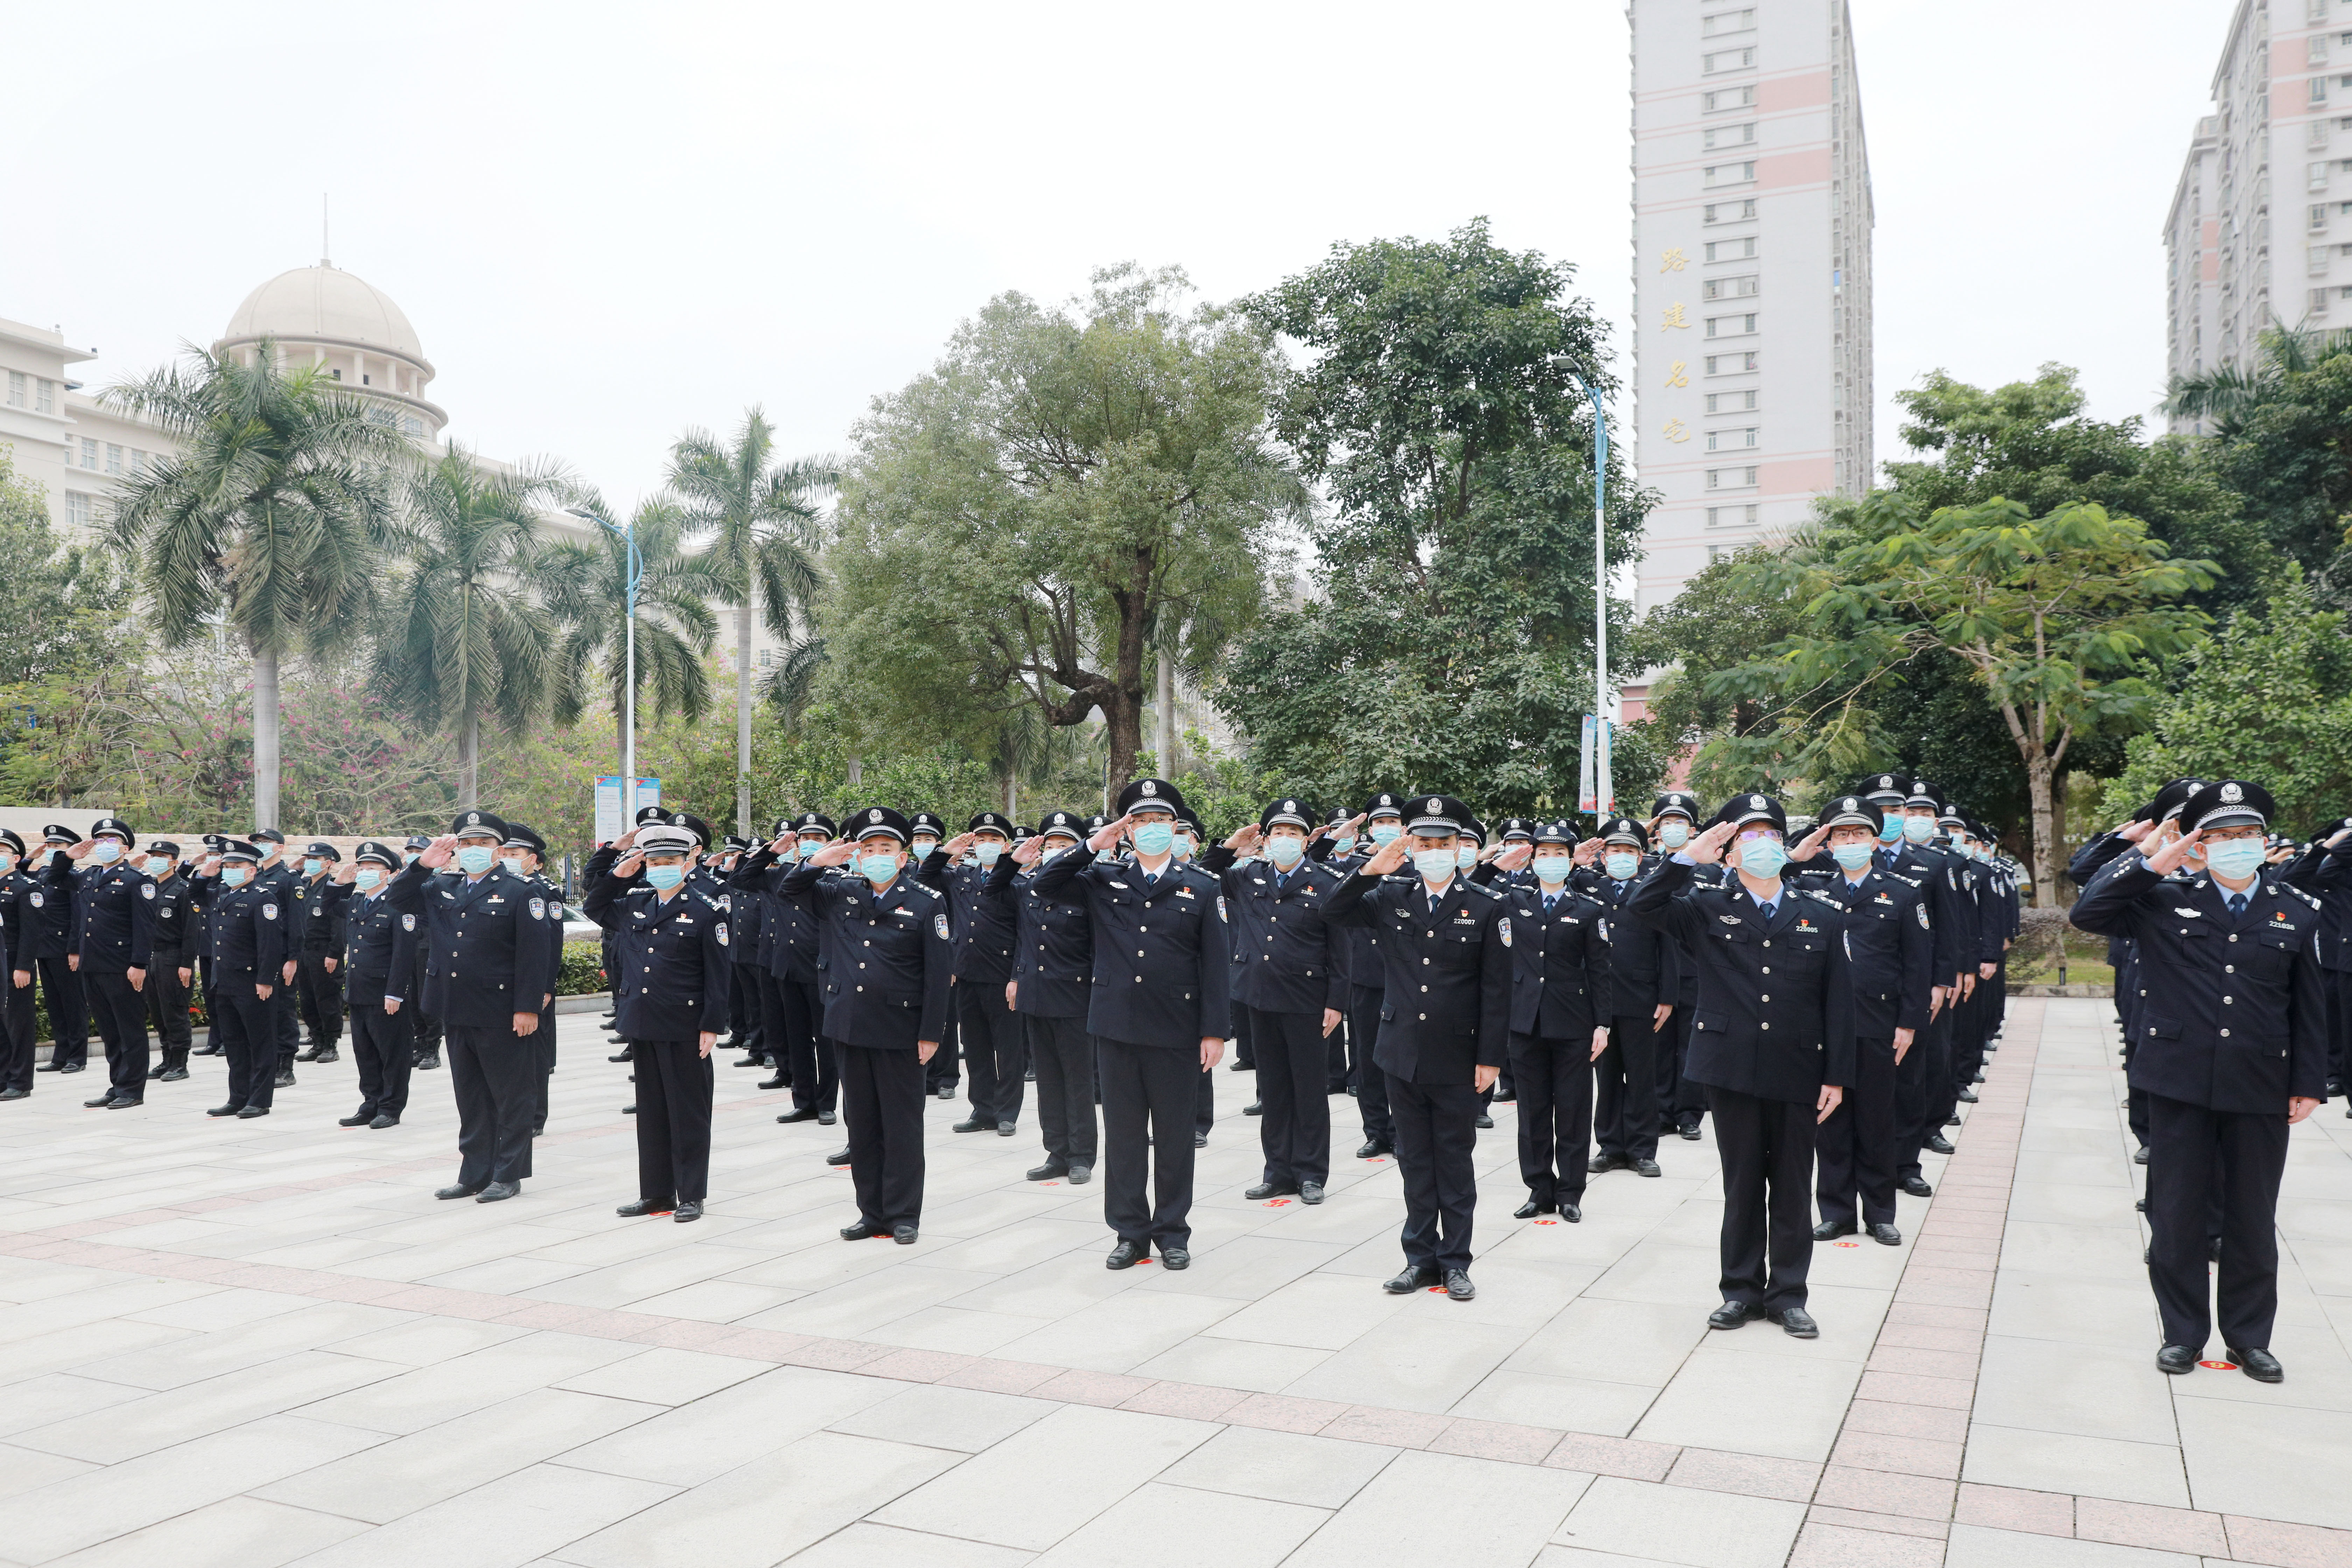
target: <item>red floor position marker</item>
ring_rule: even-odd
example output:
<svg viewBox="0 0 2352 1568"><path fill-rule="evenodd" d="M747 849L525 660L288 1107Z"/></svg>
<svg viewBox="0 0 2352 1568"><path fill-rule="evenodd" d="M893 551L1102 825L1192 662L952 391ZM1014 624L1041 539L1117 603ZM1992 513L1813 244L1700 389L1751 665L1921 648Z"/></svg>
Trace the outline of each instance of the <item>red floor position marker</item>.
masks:
<svg viewBox="0 0 2352 1568"><path fill-rule="evenodd" d="M1832 1244L1837 1247L1850 1248L1857 1247L1859 1243L1852 1240L1839 1240Z"/></svg>
<svg viewBox="0 0 2352 1568"><path fill-rule="evenodd" d="M2234 1371L2239 1369L2236 1363L2222 1360L2201 1360L2197 1364L2206 1369L2219 1371Z"/></svg>

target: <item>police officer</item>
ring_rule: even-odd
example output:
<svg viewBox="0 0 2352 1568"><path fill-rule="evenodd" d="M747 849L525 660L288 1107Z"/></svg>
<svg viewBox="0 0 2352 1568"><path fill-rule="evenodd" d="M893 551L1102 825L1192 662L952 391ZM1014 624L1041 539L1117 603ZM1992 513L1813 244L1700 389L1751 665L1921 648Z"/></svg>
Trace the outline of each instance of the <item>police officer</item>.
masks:
<svg viewBox="0 0 2352 1568"><path fill-rule="evenodd" d="M426 1009L425 978L430 954L430 942L422 939L422 932L415 945L414 972L405 992L404 1005L413 1017L415 1068L422 1070L439 1068L443 1029L440 1018ZM404 840L402 850L402 869L415 862L433 843L429 837L413 834Z"/></svg>
<svg viewBox="0 0 2352 1568"><path fill-rule="evenodd" d="M1655 1143L1664 1125L1673 1124L1697 1137L1697 1111L1676 1101L1696 1090L1681 1075L1678 1043L1688 1032L1688 1008L1678 1002L1686 985L1695 986L1676 938L1622 913L1639 883L1649 845L1644 824L1620 816L1604 822L1597 837L1576 846L1572 858L1584 862L1571 876L1572 884L1602 906L1609 952L1608 1024L1612 1046L1596 1065L1604 1109L1596 1115L1595 1132L1601 1146L1589 1169L1632 1168L1645 1177L1659 1173ZM1638 1110L1642 1079L1629 1063L1635 1057L1648 1057L1651 1069L1646 1084L1651 1118L1646 1137L1637 1135L1627 1110ZM1690 797L1683 795L1666 821L1680 822Z"/></svg>
<svg viewBox="0 0 2352 1568"><path fill-rule="evenodd" d="M1939 794L1929 782L1885 773L1865 777L1846 792L1878 808L1882 818L1870 861L1875 869L1918 885L1930 926L1930 980L1926 1024L1895 1063L1894 1153L1896 1189L1919 1198L1933 1195L1918 1158L1931 1137L1949 1147L1936 1130L1942 1118L1930 1087L1947 1079L1958 975L1969 960L1964 944L1973 928L1972 912L1951 865L1953 858L1935 844Z"/></svg>
<svg viewBox="0 0 2352 1568"><path fill-rule="evenodd" d="M306 845L292 897L297 913L293 930L299 934L296 984L299 1015L311 1032L310 1048L295 1057L297 1061L338 1062L344 1014L344 983L340 972L345 947L341 908L347 889L333 877L342 857L333 844L321 840Z"/></svg>
<svg viewBox="0 0 2352 1568"><path fill-rule="evenodd" d="M1143 1261L1155 1245L1166 1268L1189 1268L1194 1150L1200 1138L1201 1078L1214 1069L1230 1032L1228 995L1233 947L1215 877L1175 858L1176 827L1185 802L1169 781L1146 777L1128 783L1117 799L1121 816L1095 831L1085 844L1039 864L1029 885L1047 898L1080 895L1089 910L1094 969L1087 1026L1095 1039L1104 1114L1104 1203L1106 1221L1118 1237L1105 1267L1120 1270ZM1133 846L1131 861L1106 861L1124 835ZM1021 847L1033 859L1041 837Z"/></svg>
<svg viewBox="0 0 2352 1568"><path fill-rule="evenodd" d="M1385 992L1386 972L1381 951L1381 931L1373 928L1344 924L1339 927L1348 946L1349 993L1347 1026L1351 1074L1364 1140L1355 1155L1363 1161L1391 1156L1395 1152L1394 1128L1387 1096L1386 1077L1374 1059ZM1362 835L1351 852L1334 851L1333 870L1341 877L1351 875L1370 855L1402 835L1402 798L1391 792L1372 795L1355 819Z"/></svg>
<svg viewBox="0 0 2352 1568"><path fill-rule="evenodd" d="M296 896L300 881L296 867L287 860L284 833L274 827L256 830L251 840L264 857L256 872L255 880L271 892L289 922L280 979L273 994L272 1005L278 1050L277 1087L291 1087L296 1081L294 1068L299 1047L299 995L298 980L300 936Z"/></svg>
<svg viewBox="0 0 2352 1568"><path fill-rule="evenodd" d="M1811 1182L1814 1126L1835 1110L1853 1078L1854 1038L1852 984L1841 910L1783 880L1785 811L1777 800L1753 793L1730 798L1706 830L1647 876L1626 906L1630 916L1681 936L1699 972L1687 1076L1706 1087L1722 1169L1726 1205L1720 1243L1723 1303L1707 1320L1713 1329L1737 1329L1755 1316L1774 1319L1794 1338L1818 1338L1819 1327L1807 1310L1806 1279L1811 1248ZM1696 869L1727 854L1737 875L1714 887L1694 886Z"/></svg>
<svg viewBox="0 0 2352 1568"><path fill-rule="evenodd" d="M769 898L770 974L774 978L782 1012L780 1063L789 1080L794 1109L777 1116L779 1123L816 1121L821 1125L833 1125L836 1119L839 1061L837 1048L821 1034L824 1003L819 986L819 931L814 889L786 894L782 889L788 875L834 839L837 831L831 817L812 811L780 825L776 838L746 859L730 879L732 891L757 891Z"/></svg>
<svg viewBox="0 0 2352 1568"><path fill-rule="evenodd" d="M285 910L275 889L258 880L257 868L264 851L252 842L225 838L217 864L208 872L200 869L198 895L209 908L217 1038L227 1061L227 1099L207 1115L255 1119L270 1113L278 1075L278 1044L275 997L282 984L282 968L288 948Z"/></svg>
<svg viewBox="0 0 2352 1568"><path fill-rule="evenodd" d="M727 956L737 971L730 978L730 1010L734 1046L746 1053L737 1067L773 1067L782 1071L784 1060L783 1051L770 1045L758 976L764 973L762 952L765 898L754 890L738 896L731 886L731 876L754 847L750 839L730 835L725 841L728 849L720 864L730 884L724 902L730 935Z"/></svg>
<svg viewBox="0 0 2352 1568"><path fill-rule="evenodd" d="M751 843L737 859L729 878L730 946L737 967L732 984L748 992L747 1005L756 1010L762 1052L773 1076L758 1083L761 1091L790 1089L792 1080L783 999L780 985L777 948L788 932L775 896L764 889L761 873L774 858L764 843ZM790 842L790 820L778 820L768 839Z"/></svg>
<svg viewBox="0 0 2352 1568"><path fill-rule="evenodd" d="M459 1119L460 1171L456 1184L438 1189L436 1197L495 1202L513 1197L529 1169L537 1064L528 1043L539 1026L541 996L551 989L544 898L498 864L498 852L507 837L506 825L492 813L474 809L457 816L449 837L437 840L394 880L387 895L402 913L415 913L429 947L425 998L443 1022ZM437 868L455 862L457 876L436 877Z"/></svg>
<svg viewBox="0 0 2352 1568"><path fill-rule="evenodd" d="M1684 1073L1690 1044L1692 1010L1696 1001L1696 970L1691 955L1683 950L1678 937L1652 938L1672 947L1674 990L1658 1000L1674 1004L1656 1049L1659 1078L1658 1102L1661 1125L1673 1125L1685 1141L1697 1141L1706 1106L1705 1090ZM1681 790L1661 792L1654 800L1647 828L1652 862L1660 854L1671 854L1687 846L1706 814L1697 795ZM1629 929L1636 923L1621 920L1611 922L1612 942L1643 942ZM1704 885L1719 877L1719 868L1699 868L1694 880ZM1622 895L1630 899L1632 885Z"/></svg>
<svg viewBox="0 0 2352 1568"><path fill-rule="evenodd" d="M524 881L532 897L541 900L546 914L538 928L546 947L547 988L538 1000L539 1023L530 1040L535 1071L532 1127L533 1137L542 1134L549 1115L551 1078L558 1060L553 1007L554 987L561 973L565 911L561 889L544 876L545 848L544 839L528 825L509 822L499 856L501 868Z"/></svg>
<svg viewBox="0 0 2352 1568"><path fill-rule="evenodd" d="M189 996L198 960L197 943L202 927L199 907L181 866L179 844L160 838L146 845L141 868L154 885L153 928L144 999L160 1047L161 1062L148 1075L158 1082L185 1081L192 1040Z"/></svg>
<svg viewBox="0 0 2352 1568"><path fill-rule="evenodd" d="M693 834L678 826L655 825L639 831L626 852L585 898L583 913L616 935L619 968L614 984L616 1012L637 1066L639 1112L636 1119L640 1199L617 1210L625 1218L670 1213L678 1224L700 1218L707 1197L714 1077L710 1057L729 1012L728 995L736 978L727 910L717 897L687 887L687 875L697 847Z"/></svg>
<svg viewBox="0 0 2352 1568"><path fill-rule="evenodd" d="M1895 1225L1895 1084L1897 1072L1926 1027L1934 982L1932 925L1922 885L1874 864L1885 816L1881 806L1851 794L1825 805L1819 828L1801 844L1792 862L1799 886L1830 899L1845 913L1846 948L1853 966L1856 1037L1853 1078L1840 1103L1816 1128L1818 1223L1812 1236L1822 1242L1856 1233L1858 1223L1881 1245L1900 1246L1902 1237Z"/></svg>
<svg viewBox="0 0 2352 1568"><path fill-rule="evenodd" d="M402 911L386 894L391 882L402 868L402 854L386 843L371 839L358 844L351 865L337 868L334 881L346 891L338 914L345 943L342 969L362 1104L339 1125L385 1130L398 1124L404 1110L415 1058L412 1010L406 1005L415 973L418 921L414 910Z"/></svg>
<svg viewBox="0 0 2352 1568"><path fill-rule="evenodd" d="M811 898L821 925L822 1033L839 1044L842 1100L848 1122L850 1163L860 1215L841 1235L847 1241L887 1235L903 1246L918 1239L925 1173L922 1136L923 1066L937 1049L946 1017L954 953L946 896L906 873L909 825L904 815L888 807L868 807L850 815L848 833L782 876L780 893ZM856 872L839 871L855 855Z"/></svg>
<svg viewBox="0 0 2352 1568"><path fill-rule="evenodd" d="M37 883L23 900L30 953L37 968L40 994L46 1001L52 1044L51 1058L37 1070L71 1074L86 1070L89 1012L83 983L79 972L78 935L73 898L60 894L47 874L56 868L82 835L60 824L43 827L44 841L36 864L26 868L29 879Z"/></svg>
<svg viewBox="0 0 2352 1568"><path fill-rule="evenodd" d="M0 1102L29 1098L34 1072L37 1028L34 1016L33 964L26 933L25 900L35 886L20 868L26 853L23 840L13 830L0 829L0 955L4 955L7 984L0 990Z"/></svg>
<svg viewBox="0 0 2352 1568"><path fill-rule="evenodd" d="M1284 797L1266 804L1255 826L1245 826L1206 854L1202 868L1219 879L1239 955L1231 1000L1245 1013L1255 1049L1264 1162L1261 1182L1244 1194L1253 1202L1293 1194L1310 1206L1323 1202L1330 1164L1328 1039L1340 1026L1349 999L1346 937L1324 919L1320 903L1342 877L1308 858L1309 837L1319 837L1311 806L1298 798Z"/></svg>
<svg viewBox="0 0 2352 1568"><path fill-rule="evenodd" d="M90 836L52 860L42 879L50 897L68 903L73 910L73 948L68 961L82 979L106 1051L110 1072L109 1091L84 1103L89 1108L120 1109L142 1105L150 1062L143 988L152 954L154 885L126 856L135 836L119 818L103 817L92 826Z"/></svg>
<svg viewBox="0 0 2352 1568"><path fill-rule="evenodd" d="M220 833L202 836L202 851L184 868L191 889L190 913L194 923L195 982L203 1000L206 1022L203 1040L192 1048L193 1057L226 1055L218 1037L217 1015L213 1003L212 909L207 893L217 890L222 847L230 840Z"/></svg>
<svg viewBox="0 0 2352 1568"><path fill-rule="evenodd" d="M1018 916L1014 972L1005 989L1008 1007L1022 1023L1036 1073L1038 1118L1046 1160L1025 1173L1030 1181L1066 1179L1075 1185L1089 1182L1097 1155L1094 1047L1087 1025L1093 972L1092 921L1086 900L1076 888L1064 887L1055 898L1037 891L1033 874L1012 854L1001 858L992 875L1012 877ZM1040 847L1028 859L1055 857L1076 849L1084 831L1081 818L1069 811L1047 812L1036 831Z"/></svg>
<svg viewBox="0 0 2352 1568"><path fill-rule="evenodd" d="M1620 1147L1638 1149L1638 1117L1626 1101L1650 1104L1655 1092L1646 1038L1612 1056L1609 921L1604 907L1572 886L1578 837L1570 823L1538 822L1493 864L1515 876L1486 883L1508 905L1508 943L1514 953L1510 1040L1518 1110L1517 1152L1529 1199L1514 1215L1522 1219L1553 1212L1577 1223L1586 1184L1588 1133L1595 1131L1593 1084L1616 1091L1611 1112Z"/></svg>
<svg viewBox="0 0 2352 1568"><path fill-rule="evenodd" d="M985 810L971 816L965 833L933 853L915 874L946 893L956 951L952 998L966 1074L971 1115L952 1127L959 1133L988 1131L1013 1137L1024 1096L1024 1056L1021 1024L1006 1006L1005 987L1012 978L1017 914L1010 878L992 879L993 869L1011 847L1013 824L1000 813ZM971 866L955 864L968 850L975 858Z"/></svg>
<svg viewBox="0 0 2352 1568"><path fill-rule="evenodd" d="M2133 938L2139 957L2129 1080L2146 1093L2150 1129L2147 1192L2150 1278L2164 1330L2158 1367L2177 1376L2193 1371L2214 1324L2209 1300L2207 1214L2216 1188L2221 1202L2217 1315L2228 1358L2256 1381L2280 1382L2284 1368L2269 1348L2276 1310L2275 1206L2292 1124L2306 1118L2324 1100L2327 1050L2325 987L2315 947L2322 919L2314 900L2265 865L2263 833L2275 803L2260 784L2226 779L2200 786L2158 829L2159 849L2120 856L2083 891L2069 917L2081 930ZM2203 868L2190 872L2191 855L2202 850Z"/></svg>

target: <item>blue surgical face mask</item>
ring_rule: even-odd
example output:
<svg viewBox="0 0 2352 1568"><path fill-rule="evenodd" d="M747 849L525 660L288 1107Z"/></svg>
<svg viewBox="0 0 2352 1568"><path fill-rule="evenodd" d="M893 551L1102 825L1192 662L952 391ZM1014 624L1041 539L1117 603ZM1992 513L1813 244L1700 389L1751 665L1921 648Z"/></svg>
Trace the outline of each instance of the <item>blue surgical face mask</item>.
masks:
<svg viewBox="0 0 2352 1568"><path fill-rule="evenodd" d="M1174 845L1174 855L1181 860L1189 860L1192 858L1196 848L1196 842L1189 833L1177 837Z"/></svg>
<svg viewBox="0 0 2352 1568"><path fill-rule="evenodd" d="M172 863L168 858L161 857L150 857L145 862L142 869L152 878L161 879L170 870Z"/></svg>
<svg viewBox="0 0 2352 1568"><path fill-rule="evenodd" d="M1874 851L1874 846L1868 843L1849 843L1833 846L1831 850L1832 857L1840 867L1849 871L1860 869L1870 864Z"/></svg>
<svg viewBox="0 0 2352 1568"><path fill-rule="evenodd" d="M1905 837L1904 823L1906 819L1899 816L1889 814L1883 818L1877 836L1880 842L1892 845Z"/></svg>
<svg viewBox="0 0 2352 1568"><path fill-rule="evenodd" d="M1906 816L1902 820L1902 837L1913 844L1923 844L1933 838L1937 830L1937 825L1932 817Z"/></svg>
<svg viewBox="0 0 2352 1568"><path fill-rule="evenodd" d="M379 868L372 866L361 868L355 874L354 883L362 891L372 891L383 882L383 873Z"/></svg>
<svg viewBox="0 0 2352 1568"><path fill-rule="evenodd" d="M1638 873L1641 859L1637 854L1627 852L1614 852L1604 856L1604 869L1611 878L1621 880L1629 880Z"/></svg>
<svg viewBox="0 0 2352 1568"><path fill-rule="evenodd" d="M1691 834L1690 824L1678 818L1671 818L1661 823L1658 832L1660 845L1669 849L1679 849L1688 842Z"/></svg>
<svg viewBox="0 0 2352 1568"><path fill-rule="evenodd" d="M233 888L244 885L252 876L252 868L249 865L240 864L223 866L220 875L221 879L226 885Z"/></svg>
<svg viewBox="0 0 2352 1568"><path fill-rule="evenodd" d="M1531 867L1539 882L1548 886L1559 885L1566 880L1573 865L1572 856L1554 854L1536 857L1531 862Z"/></svg>
<svg viewBox="0 0 2352 1568"><path fill-rule="evenodd" d="M1357 837L1353 835L1334 837L1331 841L1334 854L1343 856L1352 853L1358 841Z"/></svg>
<svg viewBox="0 0 2352 1568"><path fill-rule="evenodd" d="M1739 869L1748 875L1761 879L1775 879L1787 862L1788 856L1782 845L1774 840L1759 839L1749 841L1741 846Z"/></svg>
<svg viewBox="0 0 2352 1568"><path fill-rule="evenodd" d="M1160 821L1141 823L1133 829L1132 838L1138 854L1154 858L1170 853L1175 841L1172 823Z"/></svg>
<svg viewBox="0 0 2352 1568"><path fill-rule="evenodd" d="M322 859L316 858L304 858L302 865L303 874L308 877L316 877L322 870L324 863Z"/></svg>
<svg viewBox="0 0 2352 1568"><path fill-rule="evenodd" d="M888 851L861 853L859 859L859 871L869 882L877 887L886 885L898 874L899 863L896 853Z"/></svg>
<svg viewBox="0 0 2352 1568"><path fill-rule="evenodd" d="M1276 866L1286 869L1297 863L1304 854L1304 841L1287 834L1269 838L1266 842L1266 855Z"/></svg>
<svg viewBox="0 0 2352 1568"><path fill-rule="evenodd" d="M2259 839L2221 841L2205 846L2207 867L2214 873L2235 879L2252 876L2262 867L2265 857L2264 844Z"/></svg>
<svg viewBox="0 0 2352 1568"><path fill-rule="evenodd" d="M0 875L5 875L14 870L16 861L16 857L9 854L0 853Z"/></svg>
<svg viewBox="0 0 2352 1568"><path fill-rule="evenodd" d="M1412 860L1416 871L1426 880L1442 880L1458 868L1455 851L1449 848L1430 848L1412 851Z"/></svg>
<svg viewBox="0 0 2352 1568"><path fill-rule="evenodd" d="M937 847L937 840L930 838L919 838L913 841L911 851L911 858L917 861L926 859Z"/></svg>
<svg viewBox="0 0 2352 1568"><path fill-rule="evenodd" d="M998 862L1004 851L1005 846L997 843L983 841L976 846L974 852L979 862L983 867L992 867Z"/></svg>
<svg viewBox="0 0 2352 1568"><path fill-rule="evenodd" d="M456 858L461 869L470 875L482 873L490 869L496 859L495 848L488 846L463 846L457 849Z"/></svg>
<svg viewBox="0 0 2352 1568"><path fill-rule="evenodd" d="M120 859L123 852L123 847L120 842L112 839L100 839L93 847L90 858L100 864L110 864Z"/></svg>
<svg viewBox="0 0 2352 1568"><path fill-rule="evenodd" d="M814 857L824 847L824 841L812 838L802 838L796 846L796 853L799 858L805 859Z"/></svg>
<svg viewBox="0 0 2352 1568"><path fill-rule="evenodd" d="M1467 870L1474 868L1478 861L1479 847L1473 844L1465 844L1457 847L1456 857L1457 869Z"/></svg>
<svg viewBox="0 0 2352 1568"><path fill-rule="evenodd" d="M644 874L648 883L658 890L667 890L679 885L685 878L685 867L681 864L646 865Z"/></svg>
<svg viewBox="0 0 2352 1568"><path fill-rule="evenodd" d="M1402 831L1401 824L1394 822L1382 822L1372 825L1369 835L1375 845L1384 847L1400 837Z"/></svg>

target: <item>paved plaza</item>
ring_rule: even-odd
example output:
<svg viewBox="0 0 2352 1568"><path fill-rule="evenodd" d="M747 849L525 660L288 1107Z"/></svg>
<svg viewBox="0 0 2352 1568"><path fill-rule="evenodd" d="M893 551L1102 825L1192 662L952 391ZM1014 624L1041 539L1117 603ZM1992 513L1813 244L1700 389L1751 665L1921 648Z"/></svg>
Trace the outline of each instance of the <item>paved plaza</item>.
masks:
<svg viewBox="0 0 2352 1568"><path fill-rule="evenodd" d="M919 1245L845 1244L849 1178L822 1163L840 1130L777 1124L751 1071L720 1068L710 1216L691 1226L613 1215L635 1192L623 1081L590 1017L564 1018L553 1117L521 1197L496 1206L433 1199L456 1168L446 1074L420 1073L406 1124L382 1133L332 1125L355 1102L351 1062L310 1067L261 1121L212 1121L220 1060L129 1112L84 1111L84 1078L52 1077L0 1120L0 1563L113 1568L344 1565L1010 1568L1015 1564L1334 1568L1428 1560L1456 1568L1833 1565L2352 1564L2352 1129L2336 1104L2294 1131L2282 1207L2281 1386L2220 1371L2161 1377L2110 1012L2104 1003L2019 1001L1956 1156L1927 1165L1934 1200L1902 1199L1903 1248L1846 1242L1815 1251L1812 1343L1765 1324L1710 1334L1719 1195L1711 1143L1665 1141L1664 1179L1594 1177L1581 1225L1507 1218L1519 1201L1509 1106L1481 1142L1475 1302L1385 1295L1402 1209L1393 1165L1341 1159L1323 1206L1243 1199L1259 1167L1245 1075L1218 1072L1219 1122L1200 1163L1192 1269L1106 1271L1099 1188L1024 1182L1036 1138L951 1135L961 1106L931 1101L929 1194ZM1354 1145L1353 1102L1339 1099L1335 1145Z"/></svg>

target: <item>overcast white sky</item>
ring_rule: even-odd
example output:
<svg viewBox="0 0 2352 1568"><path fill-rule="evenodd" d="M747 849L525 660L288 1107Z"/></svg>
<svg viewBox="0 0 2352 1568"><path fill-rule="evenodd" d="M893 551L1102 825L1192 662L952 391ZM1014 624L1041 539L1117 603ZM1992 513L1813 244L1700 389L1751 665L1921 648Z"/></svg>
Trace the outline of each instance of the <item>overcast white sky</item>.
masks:
<svg viewBox="0 0 2352 1568"><path fill-rule="evenodd" d="M1371 0L1201 0L1177 8L1080 4L562 4L256 5L18 7L0 159L0 312L100 350L96 385L215 337L253 286L320 256L320 194L332 193L334 259L398 300L421 335L454 437L497 457L557 456L621 504L658 485L667 443L687 426L728 426L763 402L793 453L836 449L866 402L929 363L951 326L1001 289L1064 297L1102 262L1181 263L1213 299L1266 286L1342 240L1440 233L1484 213L1503 242L1568 259L1605 316L1622 323L1630 296L1626 21L1618 0L1456 0L1445 6ZM1890 395L1936 366L1983 383L2023 377L2048 359L2079 366L2099 416L2147 414L2163 384L2160 225L2231 11L2230 0L2144 0L2124 11L2061 0L1853 0L1875 193L1880 458L1900 455Z"/></svg>

